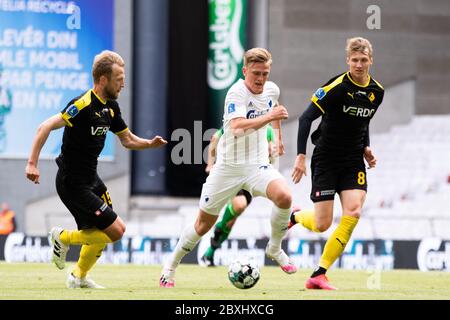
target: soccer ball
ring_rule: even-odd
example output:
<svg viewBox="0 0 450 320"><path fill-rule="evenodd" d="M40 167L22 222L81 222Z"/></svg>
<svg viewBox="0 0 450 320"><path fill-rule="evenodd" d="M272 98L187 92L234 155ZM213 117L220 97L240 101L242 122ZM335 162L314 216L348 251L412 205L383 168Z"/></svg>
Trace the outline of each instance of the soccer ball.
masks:
<svg viewBox="0 0 450 320"><path fill-rule="evenodd" d="M236 287L240 289L248 289L253 287L257 283L260 278L260 272L258 264L254 258L248 258L244 257L236 260L231 263L228 270L228 277L231 283Z"/></svg>

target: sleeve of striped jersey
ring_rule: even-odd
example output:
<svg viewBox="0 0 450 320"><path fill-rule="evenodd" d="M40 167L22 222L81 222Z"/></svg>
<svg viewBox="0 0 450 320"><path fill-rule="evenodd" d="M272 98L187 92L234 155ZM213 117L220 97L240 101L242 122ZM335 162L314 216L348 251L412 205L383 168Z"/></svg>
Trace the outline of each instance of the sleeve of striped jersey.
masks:
<svg viewBox="0 0 450 320"><path fill-rule="evenodd" d="M72 127L78 123L80 118L80 115L79 115L82 110L82 108L80 108L74 104L75 100L72 100L61 112L62 117L69 127Z"/></svg>
<svg viewBox="0 0 450 320"><path fill-rule="evenodd" d="M307 141L310 133L311 127L312 122L321 116L323 114L318 110L312 102L307 109L303 113L299 118L299 122L297 138L297 154L306 154L307 145Z"/></svg>
<svg viewBox="0 0 450 320"><path fill-rule="evenodd" d="M312 102L323 114L329 111L330 108L334 108L339 106L342 102L342 87L341 85L344 74L330 83L316 90L316 92L312 95L311 100Z"/></svg>
<svg viewBox="0 0 450 320"><path fill-rule="evenodd" d="M120 108L118 106L114 106L109 110L112 110L111 116L112 116L111 128L110 129L113 133L118 134L122 133L128 129L128 127L122 117L121 114Z"/></svg>

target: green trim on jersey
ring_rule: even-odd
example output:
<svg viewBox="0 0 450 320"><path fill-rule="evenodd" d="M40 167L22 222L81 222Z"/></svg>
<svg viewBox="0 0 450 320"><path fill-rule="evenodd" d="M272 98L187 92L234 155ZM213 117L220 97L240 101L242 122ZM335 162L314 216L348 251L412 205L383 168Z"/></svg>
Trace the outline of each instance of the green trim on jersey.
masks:
<svg viewBox="0 0 450 320"><path fill-rule="evenodd" d="M270 142L274 142L274 130L272 126L270 124L267 128L267 141Z"/></svg>
<svg viewBox="0 0 450 320"><path fill-rule="evenodd" d="M222 135L223 137L224 132L224 128L223 127L219 129L218 129L214 135L219 139Z"/></svg>

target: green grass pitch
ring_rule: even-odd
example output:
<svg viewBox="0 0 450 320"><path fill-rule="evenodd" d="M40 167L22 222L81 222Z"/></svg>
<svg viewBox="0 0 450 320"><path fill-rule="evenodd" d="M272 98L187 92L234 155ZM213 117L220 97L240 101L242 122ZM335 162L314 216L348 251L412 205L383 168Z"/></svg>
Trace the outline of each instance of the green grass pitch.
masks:
<svg viewBox="0 0 450 320"><path fill-rule="evenodd" d="M158 283L161 266L129 265L97 265L91 273L91 277L98 283L108 288L103 290L77 289L65 289L66 272L72 268L72 263L64 270L58 270L51 264L22 263L18 264L0 263L0 300L39 300L43 299L58 300L77 300L81 299L100 300L267 300L353 299L398 299L402 300L419 299L431 299L435 300L450 299L450 273L442 272L427 272L400 270L375 272L339 270L330 270L328 275L332 284L338 287L339 291L304 290L304 283L312 270L299 270L296 274L290 275L284 274L278 267L262 267L260 280L255 287L247 290L236 289L228 282L226 267L206 268L195 265L182 265L177 269L176 287L172 289L159 288Z"/></svg>

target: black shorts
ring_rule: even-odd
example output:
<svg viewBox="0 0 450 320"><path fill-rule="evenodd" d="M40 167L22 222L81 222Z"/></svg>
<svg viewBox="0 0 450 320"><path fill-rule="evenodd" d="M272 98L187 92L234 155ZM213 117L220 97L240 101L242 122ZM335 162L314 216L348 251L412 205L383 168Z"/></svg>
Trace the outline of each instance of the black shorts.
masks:
<svg viewBox="0 0 450 320"><path fill-rule="evenodd" d="M236 196L240 196L241 195L245 196L245 197L247 201L247 206L251 203L252 199L252 197L251 193L246 190L242 189L236 194Z"/></svg>
<svg viewBox="0 0 450 320"><path fill-rule="evenodd" d="M312 188L310 197L313 202L317 202L329 200L334 200L335 194L345 190L359 189L367 192L367 181L365 165L362 153L349 154L341 155L333 153L327 153L315 147L311 161Z"/></svg>
<svg viewBox="0 0 450 320"><path fill-rule="evenodd" d="M76 221L79 230L94 228L94 227L103 230L110 226L116 219L117 215L112 209L112 202L106 187L102 180L97 175L88 177L84 177L77 174L71 174L59 169L56 178L56 187L59 197L74 217Z"/></svg>

